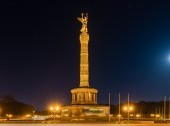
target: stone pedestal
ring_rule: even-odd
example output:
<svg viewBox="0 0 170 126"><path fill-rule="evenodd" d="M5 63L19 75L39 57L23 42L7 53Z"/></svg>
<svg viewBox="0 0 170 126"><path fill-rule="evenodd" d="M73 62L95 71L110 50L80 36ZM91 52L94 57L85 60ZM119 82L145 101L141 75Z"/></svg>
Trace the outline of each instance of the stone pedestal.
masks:
<svg viewBox="0 0 170 126"><path fill-rule="evenodd" d="M71 90L72 98L72 104L97 104L97 91L98 93L97 89L91 88L87 88L79 87L81 88L76 88Z"/></svg>

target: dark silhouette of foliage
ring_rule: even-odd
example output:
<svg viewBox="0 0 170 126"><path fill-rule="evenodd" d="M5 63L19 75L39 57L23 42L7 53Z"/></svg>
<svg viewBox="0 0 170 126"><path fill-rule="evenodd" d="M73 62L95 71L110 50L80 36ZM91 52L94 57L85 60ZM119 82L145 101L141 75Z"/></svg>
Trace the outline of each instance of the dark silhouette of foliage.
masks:
<svg viewBox="0 0 170 126"><path fill-rule="evenodd" d="M137 103L133 102L130 102L129 104L134 106L134 108L133 112L130 113L135 113L142 114L144 118L145 117L150 117L150 114L162 114L163 112L164 105L164 101L155 102L151 101L141 101ZM119 105L111 105L111 114L114 114L115 116L118 115L119 111ZM124 105L127 105L127 103L122 103L120 104L121 114L126 116L127 114L128 113L124 111L123 108ZM169 109L169 101L166 101L166 115L168 115Z"/></svg>
<svg viewBox="0 0 170 126"><path fill-rule="evenodd" d="M18 115L28 114L32 114L32 113L34 110L33 106L17 101L14 96L8 95L2 95L4 96L0 96L0 101L1 115L4 116L7 114Z"/></svg>

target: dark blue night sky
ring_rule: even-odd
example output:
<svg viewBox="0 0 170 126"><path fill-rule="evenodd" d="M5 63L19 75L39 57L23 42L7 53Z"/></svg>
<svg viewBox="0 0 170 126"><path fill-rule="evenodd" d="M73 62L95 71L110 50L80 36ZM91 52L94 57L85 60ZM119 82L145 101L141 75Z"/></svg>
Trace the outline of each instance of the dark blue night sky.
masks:
<svg viewBox="0 0 170 126"><path fill-rule="evenodd" d="M79 57L80 46L79 37L81 25L77 20L77 17L80 17L82 12L89 12L89 23L88 25L90 37L89 47L90 59L90 86L99 89L98 99L98 103L108 103L108 93L111 92L111 102L116 105L118 101L118 93L121 93L122 102L126 100L129 92L131 101L162 101L164 96L170 97L170 61L168 61L168 55L170 55L170 1L166 0L105 0L102 2L97 0L75 1L54 1L50 0L46 1L24 1L2 0L0 3L0 95L7 94L14 95L19 100L33 105L39 109L46 108L48 104L55 102L63 104L70 104L71 99L70 90L79 86Z"/></svg>

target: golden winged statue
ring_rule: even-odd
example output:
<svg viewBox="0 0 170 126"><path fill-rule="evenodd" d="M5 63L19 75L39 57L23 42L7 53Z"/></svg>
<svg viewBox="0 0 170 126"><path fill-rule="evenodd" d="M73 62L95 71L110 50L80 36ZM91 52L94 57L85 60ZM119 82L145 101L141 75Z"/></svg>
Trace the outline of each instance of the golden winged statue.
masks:
<svg viewBox="0 0 170 126"><path fill-rule="evenodd" d="M81 15L83 16L80 18L78 17L77 19L82 23L82 27L80 31L83 32L88 32L87 26L88 20L88 14L87 12L85 16L83 13Z"/></svg>

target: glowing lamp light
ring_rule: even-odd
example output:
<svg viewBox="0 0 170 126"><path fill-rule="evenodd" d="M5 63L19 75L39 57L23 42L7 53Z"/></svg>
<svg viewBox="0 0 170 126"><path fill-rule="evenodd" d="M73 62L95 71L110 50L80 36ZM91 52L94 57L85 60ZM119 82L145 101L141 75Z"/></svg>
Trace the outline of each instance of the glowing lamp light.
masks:
<svg viewBox="0 0 170 126"><path fill-rule="evenodd" d="M50 110L53 111L54 109L54 107L50 107Z"/></svg>
<svg viewBox="0 0 170 126"><path fill-rule="evenodd" d="M12 118L13 115L11 114L6 114L7 117Z"/></svg>
<svg viewBox="0 0 170 126"><path fill-rule="evenodd" d="M124 108L124 111L133 111L134 107L133 106L129 106L128 108L128 106L124 106L123 110Z"/></svg>
<svg viewBox="0 0 170 126"><path fill-rule="evenodd" d="M124 110L127 111L127 107L125 105Z"/></svg>
<svg viewBox="0 0 170 126"><path fill-rule="evenodd" d="M150 114L151 117L154 117L156 115L154 114Z"/></svg>
<svg viewBox="0 0 170 126"><path fill-rule="evenodd" d="M119 114L116 116L120 118L122 116Z"/></svg>
<svg viewBox="0 0 170 126"><path fill-rule="evenodd" d="M9 116L11 119L13 115L11 114L9 114Z"/></svg>
<svg viewBox="0 0 170 126"><path fill-rule="evenodd" d="M160 118L160 114L156 114L156 116L155 114L156 118Z"/></svg>
<svg viewBox="0 0 170 126"><path fill-rule="evenodd" d="M139 118L140 116L140 114L136 114L136 117Z"/></svg>
<svg viewBox="0 0 170 126"><path fill-rule="evenodd" d="M135 115L131 114L130 113L130 117L133 117Z"/></svg>
<svg viewBox="0 0 170 126"><path fill-rule="evenodd" d="M56 106L55 109L57 111L60 109L59 106Z"/></svg>
<svg viewBox="0 0 170 126"><path fill-rule="evenodd" d="M60 110L60 106L58 105L54 105L49 108L51 110L49 111L56 112Z"/></svg>
<svg viewBox="0 0 170 126"><path fill-rule="evenodd" d="M29 114L24 115L28 118L32 116Z"/></svg>
<svg viewBox="0 0 170 126"><path fill-rule="evenodd" d="M129 110L132 111L133 109L132 105L131 107L130 105Z"/></svg>

